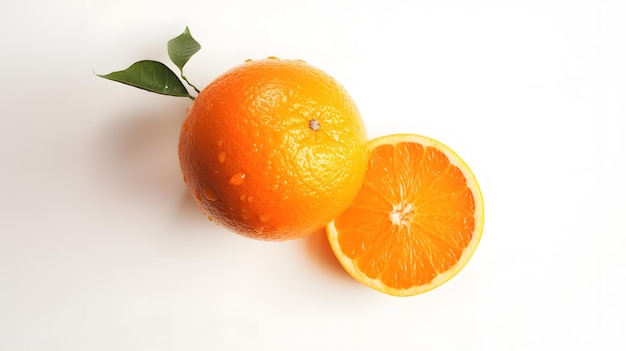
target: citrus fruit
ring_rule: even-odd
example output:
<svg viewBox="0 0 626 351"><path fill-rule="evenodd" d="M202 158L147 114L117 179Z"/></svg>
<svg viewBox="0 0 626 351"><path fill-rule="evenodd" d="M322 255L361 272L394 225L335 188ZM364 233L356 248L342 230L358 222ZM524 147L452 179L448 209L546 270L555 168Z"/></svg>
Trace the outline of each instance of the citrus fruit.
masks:
<svg viewBox="0 0 626 351"><path fill-rule="evenodd" d="M482 235L483 223L483 199L476 179L468 166L451 149L439 142L423 136L403 134L386 136L370 141L371 155L362 188L348 209L327 226L327 233L332 250L347 272L363 284L387 294L401 296L415 295L437 287L450 279L464 267L474 252Z"/></svg>
<svg viewBox="0 0 626 351"><path fill-rule="evenodd" d="M304 236L322 228L347 208L358 192L367 167L368 157L368 140L365 127L355 103L339 83L323 71L300 60L271 58L247 61L220 76L199 93L189 110L181 131L179 142L179 160L184 179L195 200L210 219L244 236L266 240L286 240Z"/></svg>

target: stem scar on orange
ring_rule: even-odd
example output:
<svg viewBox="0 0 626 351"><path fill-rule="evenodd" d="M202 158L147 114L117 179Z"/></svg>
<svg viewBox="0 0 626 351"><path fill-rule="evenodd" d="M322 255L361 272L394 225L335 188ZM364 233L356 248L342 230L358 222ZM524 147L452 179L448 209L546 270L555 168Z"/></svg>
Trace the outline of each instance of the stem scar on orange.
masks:
<svg viewBox="0 0 626 351"><path fill-rule="evenodd" d="M484 219L484 208L482 195L476 178L463 160L448 147L439 142L423 136L403 134L383 137L370 141L371 155L362 188L347 210L327 226L327 234L332 250L347 272L360 282L383 293L399 296L410 296L430 290L448 281L464 267L476 249L482 234Z"/></svg>
<svg viewBox="0 0 626 351"><path fill-rule="evenodd" d="M328 74L300 60L287 60L272 57L261 60L250 60L224 73L199 93L189 111L181 131L179 142L179 160L185 182L200 207L210 219L244 236L266 240L282 240L299 238L322 228L346 209L357 194L365 173L369 156L366 129L356 105L343 87Z"/></svg>

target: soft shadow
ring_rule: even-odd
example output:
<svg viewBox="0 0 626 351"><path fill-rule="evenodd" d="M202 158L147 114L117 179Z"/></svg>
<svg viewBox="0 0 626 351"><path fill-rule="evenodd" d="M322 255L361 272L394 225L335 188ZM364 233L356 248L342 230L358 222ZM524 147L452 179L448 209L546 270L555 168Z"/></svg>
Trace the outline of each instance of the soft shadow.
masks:
<svg viewBox="0 0 626 351"><path fill-rule="evenodd" d="M174 178L179 178L179 172L177 168L177 144L178 136L184 115L185 108L178 103L167 105L166 109L148 109L131 112L124 116L112 119L116 122L107 130L102 143L107 154L107 162L111 168L108 173L118 176L118 182L128 190L133 190L138 193L145 191L158 191L165 186L170 185Z"/></svg>
<svg viewBox="0 0 626 351"><path fill-rule="evenodd" d="M328 242L327 236L324 228L323 228L304 238L307 251L314 261L326 271L336 276L340 276L346 279L353 280L349 274L343 268L335 256Z"/></svg>
<svg viewBox="0 0 626 351"><path fill-rule="evenodd" d="M203 213L201 209L195 201L189 192L186 188L180 193L180 197L178 209L178 217L186 221L191 220L200 221L217 226L217 225L209 220L207 216Z"/></svg>
<svg viewBox="0 0 626 351"><path fill-rule="evenodd" d="M183 99L174 99L165 104L161 103L126 113L121 116L111 116L111 122L96 142L96 155L99 159L97 172L99 185L105 187L128 201L135 201L144 206L160 206L164 203L178 203L178 211L172 214L180 218L185 216L184 220L195 219L208 222L188 192L182 177L178 161L178 140L181 126L191 102Z"/></svg>

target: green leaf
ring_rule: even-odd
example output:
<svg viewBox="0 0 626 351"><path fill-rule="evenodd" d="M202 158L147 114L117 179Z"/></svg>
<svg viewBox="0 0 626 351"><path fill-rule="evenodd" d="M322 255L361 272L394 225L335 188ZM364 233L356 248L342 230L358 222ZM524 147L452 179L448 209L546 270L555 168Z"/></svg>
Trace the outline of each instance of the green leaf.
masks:
<svg viewBox="0 0 626 351"><path fill-rule="evenodd" d="M118 82L156 93L173 96L177 96L193 98L188 92L186 88L181 81L172 70L162 63L156 61L144 60L133 64L125 70L113 72L105 75L97 75L100 77Z"/></svg>
<svg viewBox="0 0 626 351"><path fill-rule="evenodd" d="M201 45L192 37L188 27L186 27L183 33L177 37L168 41L168 53L170 58L175 65L182 71L184 66L192 56L196 53L201 49Z"/></svg>

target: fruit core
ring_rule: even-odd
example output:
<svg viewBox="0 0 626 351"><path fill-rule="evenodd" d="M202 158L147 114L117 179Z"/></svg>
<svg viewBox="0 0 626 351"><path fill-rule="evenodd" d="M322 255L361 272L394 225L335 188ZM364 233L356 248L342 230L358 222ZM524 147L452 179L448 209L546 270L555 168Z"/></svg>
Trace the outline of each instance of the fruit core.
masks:
<svg viewBox="0 0 626 351"><path fill-rule="evenodd" d="M392 224L397 225L408 226L412 218L415 214L415 210L414 206L410 203L399 204L393 205L393 209L389 215L390 220Z"/></svg>

